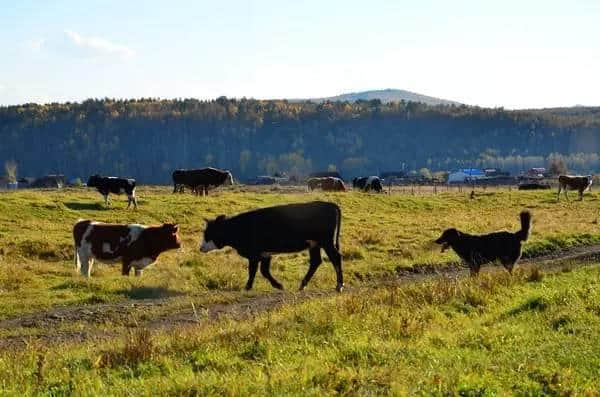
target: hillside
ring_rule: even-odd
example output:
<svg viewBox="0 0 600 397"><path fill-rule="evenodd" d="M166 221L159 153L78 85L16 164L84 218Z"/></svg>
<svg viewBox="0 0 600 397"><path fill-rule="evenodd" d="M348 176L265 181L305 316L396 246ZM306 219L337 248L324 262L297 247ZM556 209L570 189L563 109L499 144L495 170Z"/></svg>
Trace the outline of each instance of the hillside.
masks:
<svg viewBox="0 0 600 397"><path fill-rule="evenodd" d="M209 166L230 169L238 180L247 180L258 175L284 171L301 177L312 171L338 169L345 178L385 171L418 169L445 170L475 166L500 168L515 172L537 166L545 166L550 156L561 155L571 171L588 173L600 170L600 120L595 112L566 113L539 111L510 111L463 106L431 106L415 102L398 102L382 103L378 101L303 103L246 99L237 100L222 97L212 101L139 99L135 100L88 100L82 103L72 103L0 107L0 165L12 159L18 164L18 176L37 176L48 173L59 173L84 179L95 173L136 177L140 183L170 184L172 171L177 168L194 168Z"/></svg>
<svg viewBox="0 0 600 397"><path fill-rule="evenodd" d="M433 97L399 89L386 89L382 90L374 90L352 93L343 94L331 97L317 98L310 99L311 101L319 103L328 101L353 102L360 100L370 101L371 100L379 100L384 103L403 101L419 102L429 105L461 105L460 103L444 99Z"/></svg>

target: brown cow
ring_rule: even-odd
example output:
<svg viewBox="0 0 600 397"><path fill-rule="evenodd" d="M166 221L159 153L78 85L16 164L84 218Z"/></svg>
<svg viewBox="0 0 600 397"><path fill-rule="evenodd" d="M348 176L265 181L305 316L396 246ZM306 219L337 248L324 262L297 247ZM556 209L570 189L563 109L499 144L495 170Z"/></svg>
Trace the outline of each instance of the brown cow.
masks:
<svg viewBox="0 0 600 397"><path fill-rule="evenodd" d="M561 175L558 177L559 187L558 186L557 202L560 198L561 191L564 191L565 196L568 201L567 190L577 190L579 194L579 199L582 200L584 191L590 189L593 181L592 175L580 176Z"/></svg>
<svg viewBox="0 0 600 397"><path fill-rule="evenodd" d="M180 240L178 234L178 224L164 224L160 226L152 227L135 224L123 225L101 223L88 220L80 220L74 225L73 233L75 244L75 263L78 270L85 276L90 276L94 259L107 263L122 262L122 275L129 275L131 267L134 267L136 276L140 276L144 268L152 264L162 252L180 247Z"/></svg>
<svg viewBox="0 0 600 397"><path fill-rule="evenodd" d="M308 187L311 191L317 188L321 188L324 191L346 191L345 186L342 180L338 178L332 177L323 177L321 178L310 178L307 183Z"/></svg>

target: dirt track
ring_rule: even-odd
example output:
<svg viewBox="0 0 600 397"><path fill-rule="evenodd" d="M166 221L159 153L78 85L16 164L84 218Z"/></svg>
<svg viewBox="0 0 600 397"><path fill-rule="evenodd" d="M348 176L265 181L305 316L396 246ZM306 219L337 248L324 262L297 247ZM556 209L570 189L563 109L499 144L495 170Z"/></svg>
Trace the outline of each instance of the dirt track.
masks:
<svg viewBox="0 0 600 397"><path fill-rule="evenodd" d="M269 311L288 303L297 303L312 299L336 295L335 291L311 290L304 292L278 292L250 297L238 302L226 304L212 304L200 307L190 305L184 309L157 316L139 316L139 311L159 309L167 306L172 298L129 300L117 303L99 304L54 309L0 321L0 330L31 329L42 331L31 335L0 337L0 349L24 347L32 343L39 345L69 342L79 342L92 339L105 339L119 336L119 332L102 330L98 325L106 323L118 324L125 327L142 326L150 329L165 330L188 324L201 324L225 316L239 320L250 318L260 313ZM573 249L535 258L523 259L518 266L523 269L538 267L546 273L560 271L567 265L573 268L577 268L600 262L600 245L573 248ZM468 271L457 263L440 268L430 265L425 266L417 265L409 269L398 269L395 277L383 279L367 281L359 286L347 287L348 291L424 281L441 277L468 277ZM503 271L502 268L488 267L482 271ZM64 330L68 325L79 326L77 330ZM131 320L137 312L137 320Z"/></svg>

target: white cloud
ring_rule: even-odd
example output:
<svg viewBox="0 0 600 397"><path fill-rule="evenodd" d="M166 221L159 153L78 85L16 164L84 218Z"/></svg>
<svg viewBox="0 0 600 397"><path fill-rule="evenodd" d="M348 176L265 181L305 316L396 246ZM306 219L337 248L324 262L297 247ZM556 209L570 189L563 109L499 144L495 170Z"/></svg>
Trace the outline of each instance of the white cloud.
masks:
<svg viewBox="0 0 600 397"><path fill-rule="evenodd" d="M65 33L70 41L76 46L94 56L104 55L105 56L116 56L122 58L129 58L134 56L135 52L127 46L120 44L98 37L89 36L87 37L75 32L69 30L65 30Z"/></svg>

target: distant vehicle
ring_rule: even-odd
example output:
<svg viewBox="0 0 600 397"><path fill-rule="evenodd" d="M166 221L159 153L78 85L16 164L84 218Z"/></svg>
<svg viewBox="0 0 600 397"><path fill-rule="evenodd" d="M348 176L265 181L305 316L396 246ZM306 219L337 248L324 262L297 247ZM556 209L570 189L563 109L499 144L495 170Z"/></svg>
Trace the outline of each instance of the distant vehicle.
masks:
<svg viewBox="0 0 600 397"><path fill-rule="evenodd" d="M61 174L58 175L52 174L48 175L35 179L31 184L30 182L29 187L34 188L55 188L60 189L65 186L65 176Z"/></svg>

